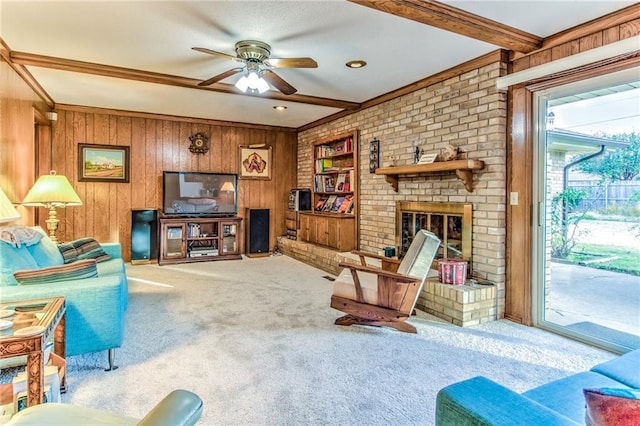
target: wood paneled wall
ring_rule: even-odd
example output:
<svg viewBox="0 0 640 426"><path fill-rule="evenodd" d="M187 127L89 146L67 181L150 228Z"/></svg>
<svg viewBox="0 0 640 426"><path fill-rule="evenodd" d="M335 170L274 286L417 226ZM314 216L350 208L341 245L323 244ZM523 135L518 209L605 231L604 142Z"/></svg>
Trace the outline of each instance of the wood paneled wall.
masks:
<svg viewBox="0 0 640 426"><path fill-rule="evenodd" d="M36 142L34 125L37 109L44 111L48 109L46 105L35 93L32 89L4 60L0 59L0 186L12 202L20 203L35 181L36 175L35 163L36 153ZM21 220L15 223L31 224L35 222L35 208L28 208L17 206L18 211L22 214Z"/></svg>
<svg viewBox="0 0 640 426"><path fill-rule="evenodd" d="M296 130L261 126L248 126L225 124L213 121L167 117L70 106L58 106L58 120L53 127L53 165L58 173L67 176L83 201L83 205L59 210L60 226L58 239L67 241L85 236L92 236L102 242L119 241L122 245L124 258L130 260L131 209L162 208L162 174L163 170L240 173L239 145L266 144L272 146L272 180L256 180L240 179L238 186L239 215L243 217L245 208L267 208L271 210L270 227L270 248L276 247L276 236L286 234L285 219L289 189L296 185ZM121 145L130 146L130 183L110 183L78 182L78 143ZM211 150L206 154L196 155L189 151L189 136L198 132L204 133L210 137ZM240 248L244 252L244 240Z"/></svg>
<svg viewBox="0 0 640 426"><path fill-rule="evenodd" d="M533 181L532 176L534 123L533 118L533 95L536 89L530 81L509 89L508 175L507 192L519 192L520 203L516 206L508 206L507 213L507 292L505 315L509 319L531 325L533 321L532 314L532 236ZM555 60L563 58L640 34L640 4L636 4L620 11L550 37L543 42L544 48L525 56L515 58L510 65L510 72L520 71ZM587 66L554 76L538 80L535 84L541 89L580 80L639 65L638 58L630 57L613 61L604 61L600 64Z"/></svg>

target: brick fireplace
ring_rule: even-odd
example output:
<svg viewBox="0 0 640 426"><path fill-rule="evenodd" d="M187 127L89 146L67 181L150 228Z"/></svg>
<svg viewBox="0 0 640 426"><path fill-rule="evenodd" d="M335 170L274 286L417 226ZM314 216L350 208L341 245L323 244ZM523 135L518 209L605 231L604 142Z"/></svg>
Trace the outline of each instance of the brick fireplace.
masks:
<svg viewBox="0 0 640 426"><path fill-rule="evenodd" d="M438 236L442 242L441 246L436 258L462 258L468 262L471 270L472 250L472 205L461 203L443 203L413 202L396 202L396 249L400 257L404 256L416 232L421 229L429 230Z"/></svg>
<svg viewBox="0 0 640 426"><path fill-rule="evenodd" d="M442 242L437 258L460 257L469 262L469 278L473 278L475 282L468 280L466 285L452 285L440 283L436 276L427 279L418 298L417 308L453 324L461 326L471 326L495 320L498 316L497 288L494 284L478 278L474 271L472 254L473 248L473 205L465 203L405 202L396 202L396 252L401 256L405 253L418 229L427 229L438 235ZM339 252L323 247L299 241L293 241L284 237L278 237L278 247L283 253L337 275L342 271L338 264L344 262L359 263L357 256Z"/></svg>
<svg viewBox="0 0 640 426"><path fill-rule="evenodd" d="M442 242L436 258L461 258L469 262L468 278L474 278L472 257L473 217L473 205L463 203L448 203L410 202L396 202L396 249L400 256L404 255L416 232L421 229L429 230L438 236ZM496 285L480 280L467 281L466 285L456 286L440 283L436 276L427 280L419 297L417 307L426 312L457 325L468 326L495 320L497 315Z"/></svg>

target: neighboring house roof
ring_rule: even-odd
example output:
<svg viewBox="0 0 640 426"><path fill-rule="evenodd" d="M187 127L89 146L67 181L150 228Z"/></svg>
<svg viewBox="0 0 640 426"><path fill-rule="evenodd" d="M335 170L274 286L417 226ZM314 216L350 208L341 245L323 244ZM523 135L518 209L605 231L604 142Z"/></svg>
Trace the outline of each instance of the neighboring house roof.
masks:
<svg viewBox="0 0 640 426"><path fill-rule="evenodd" d="M547 138L547 146L550 151L563 151L572 154L584 154L596 152L604 145L609 149L625 149L630 143L595 136L556 128L551 130L546 130Z"/></svg>

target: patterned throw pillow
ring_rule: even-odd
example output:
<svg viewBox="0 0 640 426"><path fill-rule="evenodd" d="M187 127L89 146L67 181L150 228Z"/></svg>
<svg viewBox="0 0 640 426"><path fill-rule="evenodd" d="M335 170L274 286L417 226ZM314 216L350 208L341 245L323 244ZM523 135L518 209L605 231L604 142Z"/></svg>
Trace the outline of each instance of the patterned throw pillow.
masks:
<svg viewBox="0 0 640 426"><path fill-rule="evenodd" d="M77 261L72 263L44 268L17 271L13 274L19 285L25 285L40 284L78 279L91 278L98 276L97 268L95 259L86 259Z"/></svg>
<svg viewBox="0 0 640 426"><path fill-rule="evenodd" d="M599 389L584 389L586 404L585 422L587 426L617 426L640 425L640 390L631 389L601 388Z"/></svg>
<svg viewBox="0 0 640 426"><path fill-rule="evenodd" d="M66 243L59 244L58 247L64 259L65 263L69 263L77 260L88 259L95 259L98 263L112 259L101 247L99 243L94 238L86 237Z"/></svg>
<svg viewBox="0 0 640 426"><path fill-rule="evenodd" d="M58 243L58 248L61 253L63 257L65 265L66 264L75 261L77 258L77 252L75 248L72 244L73 243L60 243L59 245Z"/></svg>

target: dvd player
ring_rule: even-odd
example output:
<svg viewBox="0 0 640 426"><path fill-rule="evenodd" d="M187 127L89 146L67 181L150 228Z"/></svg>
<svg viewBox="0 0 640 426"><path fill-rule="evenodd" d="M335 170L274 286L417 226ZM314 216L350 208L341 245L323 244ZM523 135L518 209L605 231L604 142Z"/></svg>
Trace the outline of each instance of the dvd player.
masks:
<svg viewBox="0 0 640 426"><path fill-rule="evenodd" d="M218 250L193 250L189 253L189 257L195 257L210 256L214 256L218 255Z"/></svg>

